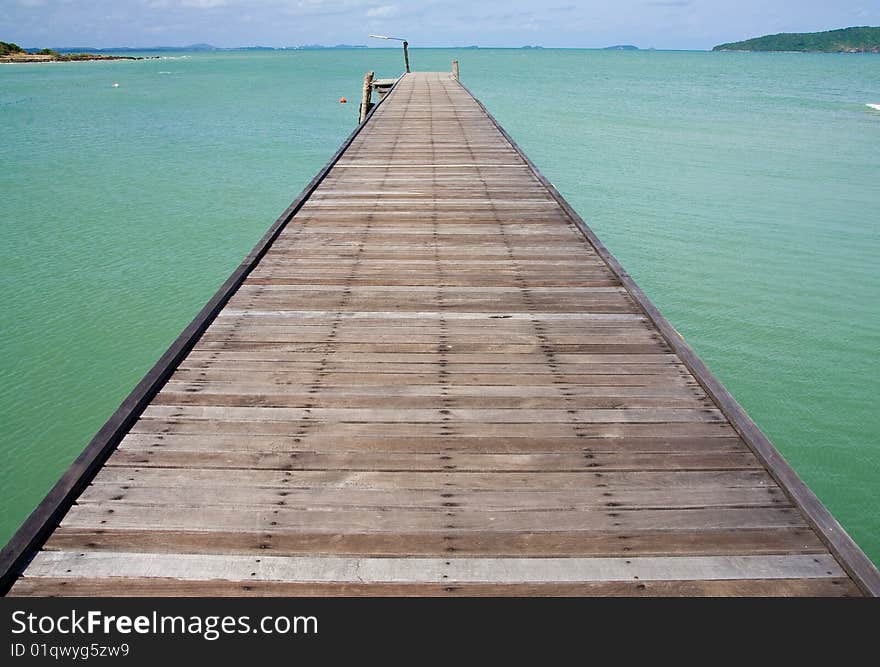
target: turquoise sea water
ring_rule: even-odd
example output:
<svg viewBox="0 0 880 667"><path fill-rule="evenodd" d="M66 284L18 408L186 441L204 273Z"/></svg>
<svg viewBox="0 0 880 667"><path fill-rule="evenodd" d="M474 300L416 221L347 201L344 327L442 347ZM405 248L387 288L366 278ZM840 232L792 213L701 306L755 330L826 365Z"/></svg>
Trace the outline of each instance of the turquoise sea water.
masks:
<svg viewBox="0 0 880 667"><path fill-rule="evenodd" d="M880 55L482 50L412 50L414 69L448 71L451 58L460 59L463 82L479 97L580 213L875 562L880 562L880 238L880 114L864 105L880 102ZM355 126L363 72L392 77L400 71L400 53L388 50L191 53L158 60L0 66L0 375L0 542L5 542L124 397Z"/></svg>

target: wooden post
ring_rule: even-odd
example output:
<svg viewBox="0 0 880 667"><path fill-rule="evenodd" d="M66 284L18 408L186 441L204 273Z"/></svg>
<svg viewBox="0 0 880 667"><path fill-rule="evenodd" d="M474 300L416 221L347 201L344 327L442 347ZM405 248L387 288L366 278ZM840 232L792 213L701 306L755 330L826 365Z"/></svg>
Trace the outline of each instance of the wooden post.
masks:
<svg viewBox="0 0 880 667"><path fill-rule="evenodd" d="M405 68L407 73L410 73L410 67L408 55L408 42L403 40L403 47L405 62Z"/></svg>
<svg viewBox="0 0 880 667"><path fill-rule="evenodd" d="M374 72L370 71L365 74L363 88L362 100L360 108L359 120L359 124L363 122L373 105L371 101Z"/></svg>
<svg viewBox="0 0 880 667"><path fill-rule="evenodd" d="M452 63L452 76L455 80L459 80L459 61L457 60L453 60Z"/></svg>

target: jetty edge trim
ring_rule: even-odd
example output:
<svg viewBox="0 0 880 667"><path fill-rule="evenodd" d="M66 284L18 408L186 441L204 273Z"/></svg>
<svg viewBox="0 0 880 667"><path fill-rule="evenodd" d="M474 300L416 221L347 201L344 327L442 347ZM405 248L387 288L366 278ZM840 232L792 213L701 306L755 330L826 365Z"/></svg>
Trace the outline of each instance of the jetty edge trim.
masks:
<svg viewBox="0 0 880 667"><path fill-rule="evenodd" d="M469 94L586 238L591 243L607 266L629 292L639 306L658 329L663 337L763 465L863 593L872 597L880 597L880 573L877 568L815 494L800 478L791 466L730 393L662 314L587 224L475 95L462 82L455 80Z"/></svg>
<svg viewBox="0 0 880 667"><path fill-rule="evenodd" d="M263 257L280 234L329 173L373 116L384 100L388 98L406 74L404 73L384 97L374 105L364 119L343 142L330 159L269 228L241 263L123 401L43 499L20 526L0 552L0 596L5 596L18 578L58 525L81 493L92 480L155 396L159 392L205 331Z"/></svg>

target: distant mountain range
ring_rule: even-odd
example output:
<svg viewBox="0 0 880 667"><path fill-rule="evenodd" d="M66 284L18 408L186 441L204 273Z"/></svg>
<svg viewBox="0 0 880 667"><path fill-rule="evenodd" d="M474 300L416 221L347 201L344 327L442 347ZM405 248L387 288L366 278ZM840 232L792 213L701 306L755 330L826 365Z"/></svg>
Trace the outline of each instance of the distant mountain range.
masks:
<svg viewBox="0 0 880 667"><path fill-rule="evenodd" d="M167 52L171 51L178 52L182 51L195 52L226 51L259 51L292 50L333 49L366 49L367 45L355 45L341 44L330 46L316 44L284 47L249 46L226 48L201 43L184 46L122 47L103 48L87 47L58 47L53 50L62 53L115 53L138 52Z"/></svg>
<svg viewBox="0 0 880 667"><path fill-rule="evenodd" d="M224 50L209 44L193 44L186 46L163 46L141 47L121 47L99 48L88 46L62 47L56 47L52 50L62 53L78 53L82 52L95 53L119 53L132 52L155 51L163 52L166 51L211 51Z"/></svg>
<svg viewBox="0 0 880 667"><path fill-rule="evenodd" d="M309 45L289 46L283 48L282 50L303 50L326 49L364 49L368 48L367 45L358 45L340 44L332 46L328 46L317 44L313 44Z"/></svg>
<svg viewBox="0 0 880 667"><path fill-rule="evenodd" d="M719 45L714 47L713 51L768 51L801 52L852 53L862 53L867 52L880 53L880 27L863 26L813 33L783 33L755 38L743 41Z"/></svg>
<svg viewBox="0 0 880 667"><path fill-rule="evenodd" d="M264 51L297 50L348 49L365 49L369 46L362 44L339 44L335 45L307 44L294 46L276 47L262 46L220 47L204 43L182 46L117 47L99 48L88 46L76 46L54 47L53 50L61 54L80 53L108 54L117 53L144 52L208 52L231 51ZM632 51L639 50L639 47L632 45L614 45L603 48L606 50L623 50ZM444 47L446 48L469 49L479 49L478 44L459 47ZM542 45L526 45L518 48L525 49L544 49ZM36 48L30 48L26 50L32 51Z"/></svg>

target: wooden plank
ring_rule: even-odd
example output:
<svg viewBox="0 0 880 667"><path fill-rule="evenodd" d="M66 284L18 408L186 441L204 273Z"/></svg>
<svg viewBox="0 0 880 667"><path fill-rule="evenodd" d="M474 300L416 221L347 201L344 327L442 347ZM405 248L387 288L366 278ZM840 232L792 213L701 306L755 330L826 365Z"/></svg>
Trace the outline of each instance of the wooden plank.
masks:
<svg viewBox="0 0 880 667"><path fill-rule="evenodd" d="M714 580L747 579L839 578L845 575L833 557L827 555L642 557L620 558L412 558L281 557L269 556L262 557L135 553L120 554L96 552L86 553L44 551L37 555L28 570L28 577L160 577L201 580L382 583L526 583L627 581Z"/></svg>
<svg viewBox="0 0 880 667"><path fill-rule="evenodd" d="M847 597L860 595L858 588L847 578L808 579L710 580L649 581L639 582L580 582L572 584L417 584L256 582L200 581L157 578L40 578L21 578L11 592L11 596L142 597L286 596L297 597L368 596L417 597L471 596L516 597L584 596L597 597L747 597Z"/></svg>
<svg viewBox="0 0 880 667"><path fill-rule="evenodd" d="M138 528L80 528L60 526L46 544L48 550L177 553L290 555L439 556L457 555L530 557L535 556L571 557L652 555L656 556L815 553L828 552L810 528L794 527L750 529L709 529L676 531L672 540L668 531L651 531L536 532L532 533L495 531L480 533L470 531L370 533L321 533L276 531L272 530L252 531L159 530Z"/></svg>
<svg viewBox="0 0 880 667"><path fill-rule="evenodd" d="M228 380L200 378L172 379L166 387L173 389L180 387L183 393L208 395L225 391L237 392L241 394L294 395L300 392L311 394L313 402L326 398L370 396L375 402L379 396L389 399L400 397L429 397L435 399L433 405L444 402L440 399L447 398L451 401L476 398L485 400L526 398L550 400L557 406L588 399L617 399L621 405L630 398L656 398L703 399L704 395L699 387L682 384L671 385L658 382L639 384L622 382L589 384L564 382L554 375L544 381L535 378L531 383L513 384L475 384L469 381L459 383L460 379L439 369L426 377L405 377L406 383L401 382L398 373L391 377L371 377L372 382L350 378L348 383L338 383L339 378L332 376L327 372L301 378L301 382L279 380L274 381L261 375L244 373ZM331 379L337 380L336 384L330 383Z"/></svg>
<svg viewBox="0 0 880 667"><path fill-rule="evenodd" d="M431 410L373 408L369 409L226 407L202 406L181 406L152 404L142 413L146 419L177 419L262 422L271 421L297 422L307 418L328 422L350 422L357 423L374 422L393 423L397 422L416 423L444 421L444 416L457 423L554 423L558 422L611 423L641 423L720 422L726 420L716 408L641 408L606 410L600 409L518 409L504 410L444 409L439 407Z"/></svg>
<svg viewBox="0 0 880 667"><path fill-rule="evenodd" d="M442 510L400 510L385 508L378 510L301 510L280 506L274 509L258 507L157 506L148 513L142 508L129 505L98 506L84 503L66 516L61 525L73 528L152 528L158 530L212 530L243 531L266 530L293 532L378 532L383 533L468 531L537 532L633 530L678 530L800 527L806 524L796 510L785 508L722 508L653 510L649 509L628 511L615 508L598 510L500 512L446 508Z"/></svg>
<svg viewBox="0 0 880 667"><path fill-rule="evenodd" d="M483 423L451 424L447 422L432 423L410 423L398 422L393 427L394 435L402 437L430 435L448 437L452 435L466 437L581 437L587 440L594 438L639 437L691 437L736 435L728 423L720 422L644 423L520 423L513 424L497 423ZM294 427L292 422L278 421L240 421L154 419L140 419L129 432L166 434L179 433L221 434L254 434L299 436L309 434L334 434L338 437L365 436L380 437L391 429L387 422L367 423L334 422L329 424L304 420Z"/></svg>
<svg viewBox="0 0 880 667"><path fill-rule="evenodd" d="M207 389L189 384L180 393L168 391L160 393L153 401L153 405L188 405L241 407L298 408L369 408L376 403L375 395L321 392L309 393L307 386L295 393L263 393L259 389L233 393L215 385ZM433 409L441 402L442 408L500 409L515 410L540 409L551 409L565 403L560 396L538 397L495 397L465 396L450 397L438 392L437 396L388 396L383 403L387 408L404 409ZM699 408L713 406L708 400L690 396L608 397L579 397L566 403L579 409L625 409L658 407Z"/></svg>
<svg viewBox="0 0 880 667"><path fill-rule="evenodd" d="M305 509L354 508L364 509L401 508L443 509L448 507L489 511L623 509L647 508L768 507L786 506L787 502L781 491L774 487L691 489L623 489L611 491L596 487L565 491L475 491L465 490L452 493L441 490L401 490L316 488L294 489L245 486L198 488L156 485L144 486L127 483L94 484L84 491L77 502L103 504L111 508L122 503L146 507L168 505L195 506L280 506Z"/></svg>
<svg viewBox="0 0 880 667"><path fill-rule="evenodd" d="M347 364L351 363L368 364L404 363L413 364L427 363L432 365L441 362L439 352L424 354L388 353L354 353L336 352L329 360L325 354L313 352L285 353L261 350L232 350L224 352L193 350L187 358L188 365L220 359L226 361L237 360L267 362L306 362ZM554 355L557 363L577 366L614 364L623 374L625 366L632 364L644 367L655 365L675 365L675 356L667 354L596 354L574 353ZM546 355L541 353L510 355L498 357L450 351L443 354L442 360L450 364L478 364L498 367L510 364L542 364L546 362Z"/></svg>
<svg viewBox="0 0 880 667"><path fill-rule="evenodd" d="M224 488L241 485L282 486L288 488L334 487L376 489L444 489L447 493L459 489L478 489L563 490L595 487L607 492L622 488L633 489L679 487L691 490L722 487L764 487L773 485L772 478L762 469L715 471L560 472L465 472L457 471L427 472L329 471L289 471L265 469L156 468L108 465L95 478L94 483L113 483L167 486Z"/></svg>
<svg viewBox="0 0 880 667"><path fill-rule="evenodd" d="M379 318L400 320L480 320L490 324L497 319L509 320L581 322L590 323L597 321L630 322L645 322L645 316L640 313L578 312L559 313L536 310L523 311L519 310L511 310L501 313L496 309L480 311L428 311L424 310L406 311L390 311L384 310L362 311L350 310L342 312L310 309L274 309L254 308L242 309L228 307L223 310L225 316L233 318L270 316L300 319L332 317L341 320L358 320ZM394 258L395 263L401 260Z"/></svg>
<svg viewBox="0 0 880 667"><path fill-rule="evenodd" d="M513 437L475 437L440 435L367 437L353 436L342 438L335 435L307 433L298 436L253 434L245 436L231 434L167 433L129 433L119 447L134 449L167 448L188 451L210 450L216 452L230 451L247 452L252 451L271 452L302 451L325 452L343 451L366 452L406 452L435 453L455 452L525 454L561 452L628 454L633 453L693 453L748 452L747 448L738 437L650 437L584 438L573 434L567 437L526 437L521 434Z"/></svg>
<svg viewBox="0 0 880 667"><path fill-rule="evenodd" d="M541 473L575 471L742 470L761 468L750 453L737 452L683 453L672 452L652 453L597 453L475 454L450 451L434 454L403 452L315 452L291 450L281 452L189 450L172 449L167 447L134 448L127 446L117 451L108 465L126 465L168 467L298 470L379 471L483 471L501 472L518 471Z"/></svg>

